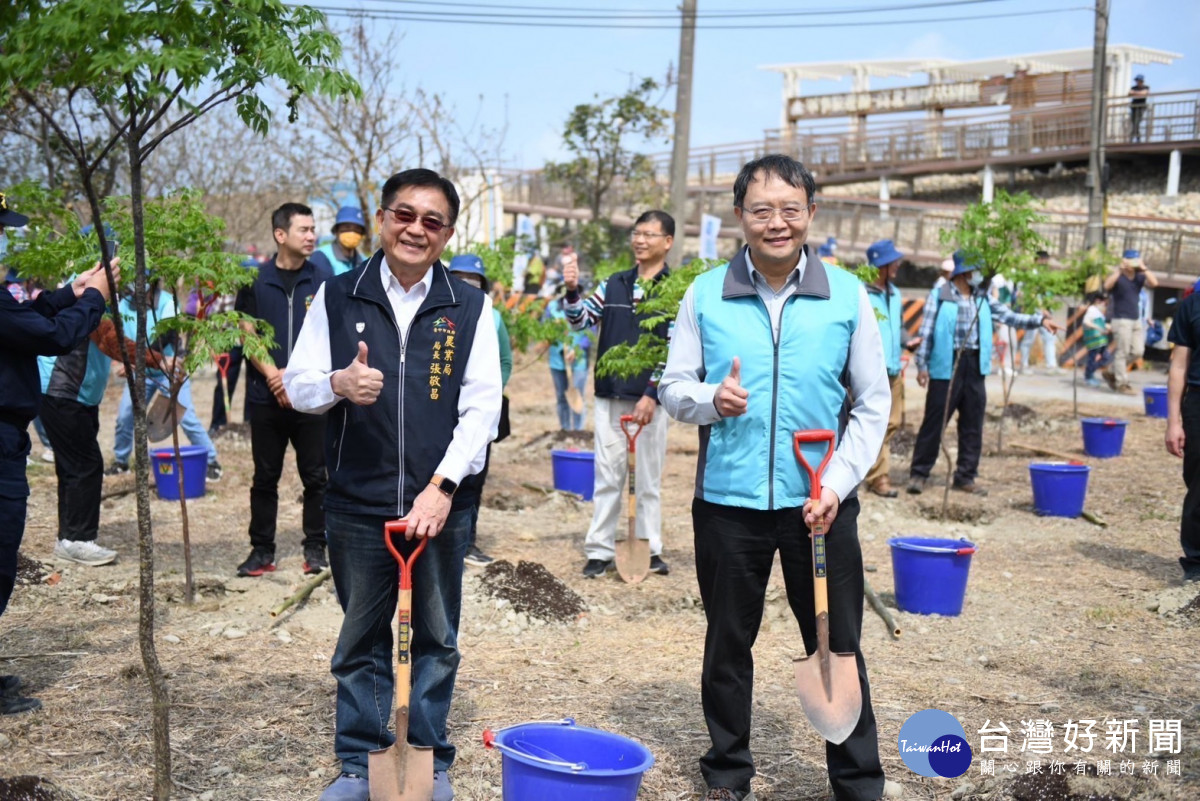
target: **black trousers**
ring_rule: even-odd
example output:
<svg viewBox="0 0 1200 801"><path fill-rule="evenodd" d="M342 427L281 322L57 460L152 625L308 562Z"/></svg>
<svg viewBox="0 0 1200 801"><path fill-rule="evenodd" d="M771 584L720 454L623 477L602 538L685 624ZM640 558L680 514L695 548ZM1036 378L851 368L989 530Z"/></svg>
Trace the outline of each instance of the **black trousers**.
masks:
<svg viewBox="0 0 1200 801"><path fill-rule="evenodd" d="M28 426L5 420L0 422L0 616L4 612L14 587L17 569L17 559L25 525L29 487L26 475L26 459L30 451L30 439L26 430Z"/></svg>
<svg viewBox="0 0 1200 801"><path fill-rule="evenodd" d="M1183 398L1181 411L1185 437L1183 476L1187 489L1183 505L1180 532L1180 538L1183 554L1180 561L1185 577L1200 576L1200 388L1188 387Z"/></svg>
<svg viewBox="0 0 1200 801"><path fill-rule="evenodd" d="M763 615L765 594L776 550L780 556L790 606L799 623L807 654L817 649L811 544L801 508L765 511L736 508L694 499L692 507L698 582L707 620L701 689L703 709L712 745L699 764L709 787L747 788L755 770L749 747L753 681L753 647ZM865 664L859 646L863 612L863 564L857 532L858 500L850 497L842 505L826 539L831 651L855 654L863 703L861 716L850 738L838 745L826 743L827 768L836 799L848 801L869 801L882 796L884 780Z"/></svg>
<svg viewBox="0 0 1200 801"><path fill-rule="evenodd" d="M210 428L224 427L228 424L225 394L224 381L218 369L216 385L214 392ZM228 392L231 402L237 385L243 361L243 350L239 345L230 349L230 360L227 370Z"/></svg>
<svg viewBox="0 0 1200 801"><path fill-rule="evenodd" d="M71 400L47 395L43 400L41 417L55 453L55 469L58 481L58 538L63 540L82 541L95 541L98 535L104 464L98 441L99 424L98 407L87 405Z"/></svg>
<svg viewBox="0 0 1200 801"><path fill-rule="evenodd" d="M324 446L326 416L306 414L276 406L251 403L246 405L249 415L254 472L250 495L251 518L249 528L251 544L256 549L274 553L278 505L278 485L288 444L294 448L298 472L304 488L302 523L304 535L303 547L326 545L326 531L323 504L327 481Z"/></svg>
<svg viewBox="0 0 1200 801"><path fill-rule="evenodd" d="M954 482L961 485L972 483L978 474L986 406L986 389L984 377L980 371L978 350L964 350L953 383L949 380L930 379L928 386L923 420L916 439L910 471L912 477L928 478L937 460L940 447L947 395L950 394L949 414L958 413L958 451Z"/></svg>

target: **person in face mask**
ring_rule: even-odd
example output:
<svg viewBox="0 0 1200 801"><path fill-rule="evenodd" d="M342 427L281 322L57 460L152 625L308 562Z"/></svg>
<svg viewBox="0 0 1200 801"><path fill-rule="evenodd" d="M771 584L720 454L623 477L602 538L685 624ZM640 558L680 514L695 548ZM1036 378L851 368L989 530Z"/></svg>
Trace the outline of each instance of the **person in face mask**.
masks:
<svg viewBox="0 0 1200 801"><path fill-rule="evenodd" d="M924 417L916 440L907 490L910 494L921 494L937 459L949 393L948 414L958 413L958 456L953 482L954 490L985 496L986 490L976 484L986 403L985 377L990 373L993 326L999 324L1028 329L1044 328L1053 333L1060 327L1044 313L1020 314L987 294L982 267L958 251L953 256L955 266L948 283L933 291L926 300L915 358L919 384L927 389ZM956 369L955 354L961 349Z"/></svg>
<svg viewBox="0 0 1200 801"><path fill-rule="evenodd" d="M364 218L360 208L353 206L344 206L339 209L332 231L333 240L323 245L313 252L309 259L318 268L327 267L335 276L357 269L366 260L360 255L359 248L364 242L367 231Z"/></svg>

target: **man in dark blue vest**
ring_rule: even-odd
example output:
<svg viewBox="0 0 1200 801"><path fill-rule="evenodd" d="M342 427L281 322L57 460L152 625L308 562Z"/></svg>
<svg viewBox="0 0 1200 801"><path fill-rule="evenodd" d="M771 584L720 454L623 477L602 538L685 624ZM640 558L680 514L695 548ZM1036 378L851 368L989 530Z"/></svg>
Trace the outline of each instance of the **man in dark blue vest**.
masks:
<svg viewBox="0 0 1200 801"><path fill-rule="evenodd" d="M755 768L750 748L754 644L776 551L807 652L817 651L817 633L810 531L819 520L827 533L829 646L836 653L855 653L862 699L861 717L843 743L826 743L827 768L834 795L840 801L873 801L883 795L884 781L864 660L859 645L863 608L863 565L856 524L860 505L855 490L877 457L887 423L891 397L878 324L863 284L848 271L826 265L805 242L816 207L814 178L802 164L784 155L769 155L744 165L734 184L734 207L748 245L728 264L698 276L681 303L660 388L663 407L675 419L700 426L699 462L692 510L698 581L707 623L700 693L712 746L699 762L708 790L705 801L751 801ZM819 499L811 500L809 481L793 452L793 431L824 428L836 433L836 447L823 478ZM815 467L824 453L806 455Z"/></svg>
<svg viewBox="0 0 1200 801"><path fill-rule="evenodd" d="M376 215L382 246L365 265L327 281L315 296L283 380L287 394L296 410L329 414L325 449L331 478L325 500L330 562L344 618L331 666L338 684L335 747L343 772L322 794L321 801L368 801L368 752L391 745L388 725L393 713L392 621L397 603L397 566L384 546L383 527L388 520L406 516L408 538L434 537L414 566L413 584L412 687L408 741L434 749L434 801L451 801L453 794L447 772L456 754L445 728L460 657L457 644L464 558L470 543L471 499L455 496L459 482L483 469L487 444L496 436L502 394L499 351L489 295L451 276L439 260L460 211L454 184L431 170L411 169L394 175L385 183Z"/></svg>
<svg viewBox="0 0 1200 801"><path fill-rule="evenodd" d="M661 366L634 376L595 376L595 456L594 513L585 541L584 577L595 578L614 568L615 542L623 488L627 475L627 442L619 418L629 414L642 429L637 439L636 502L636 537L649 541L651 572L667 576L670 568L662 556L661 519L661 477L666 448L667 416L658 411L657 384ZM651 210L639 216L631 233L631 248L638 263L632 268L609 276L585 299L578 291L578 256L572 252L563 257L564 314L573 329L582 330L598 325L597 363L615 345L636 343L642 333L641 322L648 316L640 311L646 286L667 277L666 257L673 244L675 220L663 211ZM662 322L654 332L663 339L668 337L668 323Z"/></svg>
<svg viewBox="0 0 1200 801"><path fill-rule="evenodd" d="M27 431L29 422L38 415L42 401L37 356L62 356L74 350L99 325L110 292L103 268L98 266L79 275L72 283L54 291L44 291L34 301L18 302L5 287L0 286L0 616L5 610L15 584L18 552L23 537L29 489L25 468L31 444ZM40 701L20 695L21 681L14 675L0 675L0 715L38 709ZM22 227L29 219L8 207L5 196L0 192L0 237L6 227ZM113 264L114 282L120 283L120 270Z"/></svg>
<svg viewBox="0 0 1200 801"><path fill-rule="evenodd" d="M283 376L309 308L319 287L332 275L330 268L310 261L316 239L312 209L299 203L285 203L272 214L272 228L277 247L276 255L260 268L253 284L240 290L234 309L270 323L274 331L270 363L250 359L251 369L247 371L246 408L250 424L254 472L250 494L250 556L237 568L238 576L260 576L275 569L275 540L278 509L278 487L289 442L295 453L297 470L303 485L303 573L314 574L326 568L326 530L323 504L327 480L324 448L326 416L305 414L294 409L283 386Z"/></svg>

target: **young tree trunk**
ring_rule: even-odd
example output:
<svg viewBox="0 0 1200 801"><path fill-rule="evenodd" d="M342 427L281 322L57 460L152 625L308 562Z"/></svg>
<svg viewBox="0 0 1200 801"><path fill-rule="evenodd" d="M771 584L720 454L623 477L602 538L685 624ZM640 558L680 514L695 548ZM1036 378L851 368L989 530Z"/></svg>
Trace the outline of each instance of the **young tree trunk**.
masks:
<svg viewBox="0 0 1200 801"><path fill-rule="evenodd" d="M170 394L170 410L172 425L173 458L175 466L181 514L182 538L185 567L185 603L190 606L194 603L194 583L190 543L189 521L179 438L179 423L177 415L177 399L183 385L183 381L176 382L174 369L169 380ZM186 374L182 380L188 379Z"/></svg>
<svg viewBox="0 0 1200 801"><path fill-rule="evenodd" d="M1004 371L1003 357L1001 361L1001 378L1003 391L1001 416L998 427L997 444L997 451L1003 451L1003 438L1006 421L1006 415L1012 389L1015 383L1016 373L1016 361L1015 356L1017 344L1015 333L1012 326L1007 326L1009 342L1008 352L1011 364L1011 371L1006 378ZM1027 330L1026 337L1032 334ZM1023 370L1026 364L1022 363Z"/></svg>
<svg viewBox="0 0 1200 801"><path fill-rule="evenodd" d="M143 664L152 697L152 738L154 757L154 801L168 801L172 790L169 720L170 702L167 684L157 656L154 639L155 625L154 559L149 490L148 442L144 400L145 340L142 336L137 343L137 375L142 384L138 391L142 399L140 410L135 407L134 447L137 483L138 549L139 559L139 614L138 637ZM131 213L134 228L137 284L144 288L145 255L144 217L141 155L136 141L129 140ZM139 330L144 332L144 299L139 304Z"/></svg>

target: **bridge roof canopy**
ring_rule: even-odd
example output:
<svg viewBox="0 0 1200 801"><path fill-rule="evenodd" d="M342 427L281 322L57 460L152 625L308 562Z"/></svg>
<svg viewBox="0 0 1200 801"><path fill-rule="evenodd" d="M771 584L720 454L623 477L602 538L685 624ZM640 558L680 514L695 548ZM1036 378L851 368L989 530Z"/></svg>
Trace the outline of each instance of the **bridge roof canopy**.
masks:
<svg viewBox="0 0 1200 801"><path fill-rule="evenodd" d="M928 74L934 82L973 80L1011 74L1018 70L1024 70L1032 74L1040 74L1090 69L1093 61L1093 51L1090 47L967 61L956 61L940 58L868 60L764 65L760 69L782 73L788 81L839 80L847 76L861 81L870 77L905 77L919 73ZM1170 64L1182 54L1133 45L1108 45L1107 57L1110 62L1119 61L1125 64Z"/></svg>

